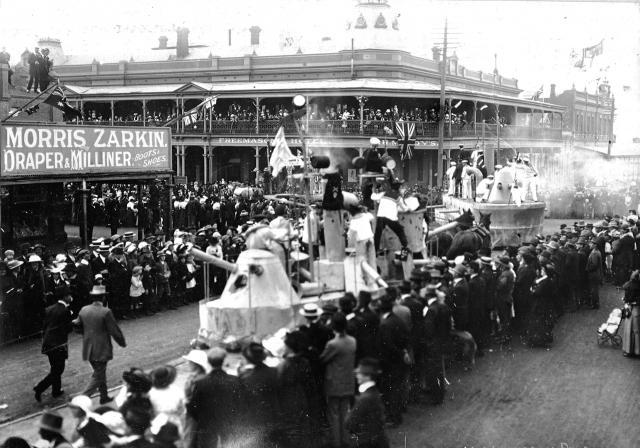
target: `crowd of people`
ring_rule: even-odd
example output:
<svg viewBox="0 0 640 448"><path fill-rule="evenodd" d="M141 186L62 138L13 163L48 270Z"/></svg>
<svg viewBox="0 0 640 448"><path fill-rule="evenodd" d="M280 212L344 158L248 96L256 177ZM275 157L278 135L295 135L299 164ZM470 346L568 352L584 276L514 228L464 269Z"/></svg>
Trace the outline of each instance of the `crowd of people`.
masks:
<svg viewBox="0 0 640 448"><path fill-rule="evenodd" d="M545 200L547 201L550 217L555 218L600 219L609 216L626 214L631 210L640 210L640 193L634 188L591 187L558 188L550 188L545 194Z"/></svg>
<svg viewBox="0 0 640 448"><path fill-rule="evenodd" d="M257 111L254 105L244 105L233 102L227 107L216 107L207 112L206 119L214 121L227 121L232 123L243 122L255 122L257 115L260 121L280 120L292 113L293 109L288 105L275 105L271 106L263 105ZM413 121L427 123L438 123L438 107L419 107L372 105L364 108L362 118L366 125L378 121ZM360 121L360 106L346 104L320 105L312 104L309 116L309 120L326 121ZM114 122L132 124L146 122L150 125L161 125L176 117L175 110L169 112L165 107L163 110L147 111L145 119L140 111L132 110L128 112L117 111L114 115ZM445 123L456 125L473 125L474 121L473 114L463 110L456 112L447 109L443 116ZM89 109L84 114L82 120L86 122L111 122L111 110L104 111ZM500 124L507 124L505 117L500 117ZM202 111L198 119L205 120ZM486 120L495 122L495 117Z"/></svg>
<svg viewBox="0 0 640 448"><path fill-rule="evenodd" d="M589 224L579 221L548 236L538 235L518 248L509 248L499 256L483 250L451 260L435 259L411 272L410 280L386 288L378 298L363 290L356 297L348 292L336 303L306 304L298 311L305 322L283 336L283 351L276 360L260 341L252 342L240 349L244 359L236 375L223 370L227 350L235 351L234 344L210 348L207 341L197 340L187 358L192 371L185 390L174 385L176 371L170 366L157 367L149 374L137 368L124 373L125 386L113 406L107 393L105 368L113 353L96 353L94 324L102 328L102 337L127 346L116 321L202 298L202 271L188 251L194 244L219 257L221 238L212 225L199 230L195 236L178 231L171 242L155 237L136 242L132 233L94 241L90 250L76 250L70 245L52 259L39 247L25 248L18 258L8 250L3 263L5 305L23 303L28 311L42 310L38 322L44 334L43 353L50 358L51 372L33 390L38 401L49 386L54 396L62 396L61 382L67 350L66 336L74 324L84 334L83 357L95 371L85 393L99 390L101 407L94 408L87 396L74 397L70 405L77 423L75 434L68 434L75 446L176 446L200 447L221 446L328 446L389 447L385 429L399 426L410 402L444 403L446 387L445 368L460 353L471 367L475 354L480 356L493 344L509 345L516 336L529 347L552 347L554 325L560 316L583 307L599 309L601 285L607 280L625 289L622 352L628 356L640 356L638 333L640 317L640 275L635 270L640 264L638 217L634 215ZM41 417L42 438L64 444L61 416L48 411ZM56 344L48 343L53 329L66 335ZM279 205L278 222L288 218Z"/></svg>

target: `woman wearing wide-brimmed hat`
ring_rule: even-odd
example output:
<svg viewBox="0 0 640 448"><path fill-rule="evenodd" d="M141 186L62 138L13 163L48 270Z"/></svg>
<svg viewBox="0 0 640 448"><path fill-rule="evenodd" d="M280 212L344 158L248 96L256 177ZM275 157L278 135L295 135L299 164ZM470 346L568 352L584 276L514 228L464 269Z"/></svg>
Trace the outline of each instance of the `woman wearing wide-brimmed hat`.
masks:
<svg viewBox="0 0 640 448"><path fill-rule="evenodd" d="M156 416L163 414L167 416L167 421L174 423L178 428L181 435L184 424L183 420L185 412L185 406L186 400L184 388L177 385L175 381L177 373L176 368L171 365L166 365L157 368L151 371L152 387L149 392L149 398Z"/></svg>

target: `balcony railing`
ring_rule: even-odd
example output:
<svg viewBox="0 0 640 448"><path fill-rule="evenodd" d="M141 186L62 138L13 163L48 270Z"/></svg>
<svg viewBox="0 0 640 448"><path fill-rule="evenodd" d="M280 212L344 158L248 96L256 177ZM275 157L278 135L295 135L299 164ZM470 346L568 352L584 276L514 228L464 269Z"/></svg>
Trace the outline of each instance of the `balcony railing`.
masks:
<svg viewBox="0 0 640 448"><path fill-rule="evenodd" d="M484 138L496 138L499 132L501 138L511 139L562 140L562 130L548 127L542 128L526 126L501 125L498 132L497 124L487 123L450 124L445 122L444 129L444 138L477 138L482 136L482 129L484 125ZM223 136L237 135L275 136L281 124L281 120L269 120L259 121L257 125L255 120L214 120L205 122L200 121L187 125L172 124L172 133L177 134L198 135L207 134ZM395 125L393 121L325 120L302 120L298 121L302 131L308 125L307 135L327 137L353 136L378 137L395 135ZM413 122L415 126L415 137L419 139L438 139L438 122ZM112 124L116 126L144 126L141 121L119 121ZM295 124L291 122L285 122L285 134L292 135L297 133ZM112 122L104 121L85 121L80 124L107 126ZM146 126L159 126L164 123L152 122ZM591 140L597 137L606 139L606 136L591 136Z"/></svg>

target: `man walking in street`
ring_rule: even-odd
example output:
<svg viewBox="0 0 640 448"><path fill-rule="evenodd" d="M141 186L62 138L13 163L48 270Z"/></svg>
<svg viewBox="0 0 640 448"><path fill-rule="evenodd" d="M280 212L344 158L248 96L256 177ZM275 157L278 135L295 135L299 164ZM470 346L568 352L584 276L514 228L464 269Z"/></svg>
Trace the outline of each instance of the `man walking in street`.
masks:
<svg viewBox="0 0 640 448"><path fill-rule="evenodd" d="M49 387L52 386L52 395L55 399L64 393L61 387L61 377L65 368L66 360L68 357L68 335L72 330L72 316L69 307L72 300L72 296L68 294L56 303L46 308L43 329L43 334L42 353L48 356L50 367L50 373L34 387L35 397L36 401L40 402L42 393Z"/></svg>
<svg viewBox="0 0 640 448"><path fill-rule="evenodd" d="M333 316L331 323L335 336L332 340L328 341L320 357L320 361L325 367L325 377L324 386L327 403L329 425L331 429L332 444L333 448L340 448L349 445L349 436L345 424L346 419L355 389L353 370L355 364L356 346L356 338L346 334L347 326L347 319L341 312Z"/></svg>
<svg viewBox="0 0 640 448"><path fill-rule="evenodd" d="M81 309L78 318L73 322L83 335L83 361L89 361L93 369L93 373L90 383L82 394L90 396L97 388L100 394L100 404L104 404L113 400L108 395L106 379L106 372L107 364L113 357L112 337L120 347L126 347L126 342L122 332L115 320L112 311L103 304L106 292L104 286L94 286L89 295L93 302Z"/></svg>

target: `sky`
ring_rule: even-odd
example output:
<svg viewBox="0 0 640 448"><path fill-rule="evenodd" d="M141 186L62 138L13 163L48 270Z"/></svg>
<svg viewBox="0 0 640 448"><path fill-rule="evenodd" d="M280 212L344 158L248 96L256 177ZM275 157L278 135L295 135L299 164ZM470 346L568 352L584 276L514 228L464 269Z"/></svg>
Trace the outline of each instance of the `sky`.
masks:
<svg viewBox="0 0 640 448"><path fill-rule="evenodd" d="M417 56L431 57L431 47L442 40L445 17L448 21L451 39L461 64L473 70L493 71L495 53L502 76L519 78L522 89L535 90L554 81L560 89L586 85L594 91L597 78L613 78L622 85L638 81L628 67L632 56L638 61L640 10L638 3L621 2L474 1L419 0L389 0L390 8L399 14L401 39L399 45ZM4 18L0 32L0 46L5 46L15 61L24 49L34 47L39 37L59 38L67 55L87 55L100 61L127 60L156 46L158 37L164 33L172 41L177 26L186 26L191 30L190 42L212 45L212 54L226 55L234 48L226 48L228 30L232 29L235 40L248 40L248 28L256 24L263 30L261 38L265 54L281 52L283 37L292 36L303 51L310 52L318 48L321 37L331 37L333 45L343 48L349 46L345 36L346 23L356 18L356 0L236 0L232 2L217 0L184 0L180 2L164 0L111 0L104 2L81 0L60 0L56 2L37 0L26 2L0 0L0 17ZM595 44L603 40L604 52L586 73L572 67L570 53Z"/></svg>

